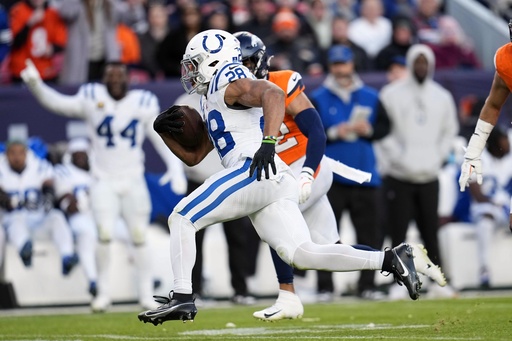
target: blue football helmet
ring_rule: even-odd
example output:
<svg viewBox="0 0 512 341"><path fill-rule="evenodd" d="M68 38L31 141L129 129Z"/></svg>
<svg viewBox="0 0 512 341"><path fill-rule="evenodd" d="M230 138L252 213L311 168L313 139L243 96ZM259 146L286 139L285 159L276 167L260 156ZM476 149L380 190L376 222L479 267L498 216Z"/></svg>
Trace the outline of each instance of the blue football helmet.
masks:
<svg viewBox="0 0 512 341"><path fill-rule="evenodd" d="M271 57L267 56L266 47L260 38L253 34L249 32L245 31L241 31L233 34L240 42L241 53L242 55L242 63L244 63L248 60L252 62L254 66L250 68L252 73L259 79L266 79L268 74L269 64Z"/></svg>

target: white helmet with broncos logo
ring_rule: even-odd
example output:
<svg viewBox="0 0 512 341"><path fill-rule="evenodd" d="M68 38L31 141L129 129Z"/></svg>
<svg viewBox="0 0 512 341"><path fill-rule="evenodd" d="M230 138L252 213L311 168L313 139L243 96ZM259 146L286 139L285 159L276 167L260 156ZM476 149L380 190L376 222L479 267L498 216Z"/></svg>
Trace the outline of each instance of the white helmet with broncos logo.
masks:
<svg viewBox="0 0 512 341"><path fill-rule="evenodd" d="M231 34L223 30L211 29L199 33L191 39L187 46L181 62L181 81L185 91L190 94L196 92L202 95L206 93L209 83L214 75L221 67L227 63L241 63L241 53L239 40Z"/></svg>

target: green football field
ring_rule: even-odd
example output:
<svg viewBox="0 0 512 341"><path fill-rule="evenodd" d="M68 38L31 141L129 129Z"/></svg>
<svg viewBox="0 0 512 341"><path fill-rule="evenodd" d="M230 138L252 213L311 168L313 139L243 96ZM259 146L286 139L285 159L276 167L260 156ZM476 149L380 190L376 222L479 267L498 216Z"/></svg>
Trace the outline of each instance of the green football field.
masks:
<svg viewBox="0 0 512 341"><path fill-rule="evenodd" d="M257 320L252 317L252 312L264 305L250 306L228 306L220 308L200 308L194 322L170 321L156 327L138 321L136 308L131 312L112 312L103 314L79 313L44 314L30 315L30 311L2 311L0 315L0 340L82 340L86 341L91 340L512 340L512 297L482 297L480 298L462 298L450 300L430 300L387 302L375 302L348 300L341 300L335 303L305 305L305 316L299 320L286 320L270 323Z"/></svg>

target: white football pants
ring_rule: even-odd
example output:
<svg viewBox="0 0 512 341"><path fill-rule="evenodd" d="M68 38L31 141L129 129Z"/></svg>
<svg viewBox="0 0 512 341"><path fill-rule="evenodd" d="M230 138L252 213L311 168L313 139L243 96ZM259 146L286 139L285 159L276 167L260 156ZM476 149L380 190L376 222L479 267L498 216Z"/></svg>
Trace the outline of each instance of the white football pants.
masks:
<svg viewBox="0 0 512 341"><path fill-rule="evenodd" d="M249 216L260 238L274 248L285 262L299 269L312 269L334 271L376 270L381 268L385 253L357 250L347 245L338 244L330 245L319 245L312 242L309 230L298 206L298 184L289 167L276 156L277 175L271 174L269 179L256 180L255 175L250 179L249 175L250 159L241 160L236 166L221 171L208 179L197 189L178 203L169 218L172 269L175 277L174 290L179 293L192 293L191 273L195 262L195 231L213 224L242 217Z"/></svg>

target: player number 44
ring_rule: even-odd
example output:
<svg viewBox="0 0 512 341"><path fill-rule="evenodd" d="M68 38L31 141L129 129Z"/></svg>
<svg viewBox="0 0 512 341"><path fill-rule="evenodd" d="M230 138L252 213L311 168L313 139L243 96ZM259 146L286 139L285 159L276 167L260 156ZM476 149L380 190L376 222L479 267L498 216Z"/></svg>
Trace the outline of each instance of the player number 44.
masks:
<svg viewBox="0 0 512 341"><path fill-rule="evenodd" d="M115 146L112 130L112 124L113 116L106 116L102 122L98 126L96 130L99 136L106 137L107 141L107 147L111 147ZM136 145L136 127L138 123L138 120L134 119L120 132L120 137L131 140L131 145L132 147Z"/></svg>

